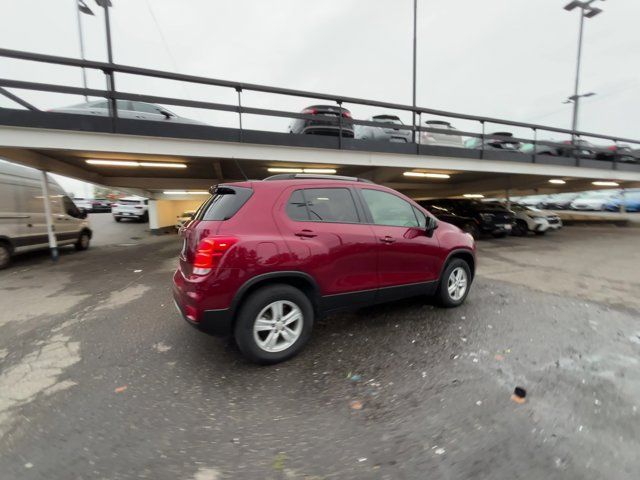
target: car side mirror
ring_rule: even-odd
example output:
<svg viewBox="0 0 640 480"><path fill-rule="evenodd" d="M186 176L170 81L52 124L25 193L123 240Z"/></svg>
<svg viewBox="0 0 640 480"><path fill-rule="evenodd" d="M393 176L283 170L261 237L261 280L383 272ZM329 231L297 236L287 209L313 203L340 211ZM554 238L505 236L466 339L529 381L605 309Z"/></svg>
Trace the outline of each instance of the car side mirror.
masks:
<svg viewBox="0 0 640 480"><path fill-rule="evenodd" d="M170 113L162 109L157 109L159 113L160 113L165 116L166 119L169 119L173 116Z"/></svg>
<svg viewBox="0 0 640 480"><path fill-rule="evenodd" d="M425 228L425 235L428 237L432 237L434 233L434 232L438 227L438 222L435 218L431 217L427 217L427 224Z"/></svg>
<svg viewBox="0 0 640 480"><path fill-rule="evenodd" d="M80 211L79 218L82 219L86 219L87 217L87 211L85 209L81 209Z"/></svg>

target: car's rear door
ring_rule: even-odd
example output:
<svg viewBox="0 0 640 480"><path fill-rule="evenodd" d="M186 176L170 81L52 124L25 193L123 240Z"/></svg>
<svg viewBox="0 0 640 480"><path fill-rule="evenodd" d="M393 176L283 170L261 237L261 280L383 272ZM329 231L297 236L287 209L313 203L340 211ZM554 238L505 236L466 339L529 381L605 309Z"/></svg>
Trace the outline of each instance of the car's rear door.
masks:
<svg viewBox="0 0 640 480"><path fill-rule="evenodd" d="M436 236L427 236L425 230L427 219L422 211L398 195L371 187L359 188L361 198L366 208L366 212L372 225L378 247L378 271L380 288L407 286L432 282L438 279L439 271L439 246Z"/></svg>
<svg viewBox="0 0 640 480"><path fill-rule="evenodd" d="M339 308L342 304L369 303L374 299L377 282L376 241L371 227L365 223L364 213L355 200L355 192L348 186L336 186L334 181L328 186L293 186L286 189L276 203L274 215L278 225L300 270L310 274L318 284L325 308Z"/></svg>

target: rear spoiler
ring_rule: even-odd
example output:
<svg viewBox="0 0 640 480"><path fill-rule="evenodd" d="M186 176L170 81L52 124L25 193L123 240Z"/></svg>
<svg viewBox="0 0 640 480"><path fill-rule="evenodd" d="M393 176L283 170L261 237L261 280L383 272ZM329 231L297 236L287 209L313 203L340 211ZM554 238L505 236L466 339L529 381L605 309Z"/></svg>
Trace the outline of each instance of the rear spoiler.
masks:
<svg viewBox="0 0 640 480"><path fill-rule="evenodd" d="M236 190L232 187L224 185L214 185L209 188L209 193L212 195L221 195L236 194Z"/></svg>

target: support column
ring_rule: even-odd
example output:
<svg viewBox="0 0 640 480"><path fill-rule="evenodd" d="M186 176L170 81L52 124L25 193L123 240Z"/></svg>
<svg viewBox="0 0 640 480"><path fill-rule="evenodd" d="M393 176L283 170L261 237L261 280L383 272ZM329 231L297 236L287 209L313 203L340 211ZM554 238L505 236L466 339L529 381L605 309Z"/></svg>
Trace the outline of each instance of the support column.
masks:
<svg viewBox="0 0 640 480"><path fill-rule="evenodd" d="M47 230L49 245L52 259L54 262L58 260L58 254L57 241L54 230L53 218L50 200L48 181L47 173L41 169L41 184Z"/></svg>
<svg viewBox="0 0 640 480"><path fill-rule="evenodd" d="M506 189L505 191L506 203L506 207L507 209L511 209L510 191L510 189Z"/></svg>

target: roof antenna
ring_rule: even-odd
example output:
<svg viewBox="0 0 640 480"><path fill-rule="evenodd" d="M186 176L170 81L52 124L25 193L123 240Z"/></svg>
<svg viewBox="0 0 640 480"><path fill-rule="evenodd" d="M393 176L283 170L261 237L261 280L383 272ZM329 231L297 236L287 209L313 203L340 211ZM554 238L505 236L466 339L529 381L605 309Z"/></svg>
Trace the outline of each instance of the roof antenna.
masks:
<svg viewBox="0 0 640 480"><path fill-rule="evenodd" d="M234 157L233 159L238 169L244 178L245 181L249 181L249 179L240 165L237 158Z"/></svg>

